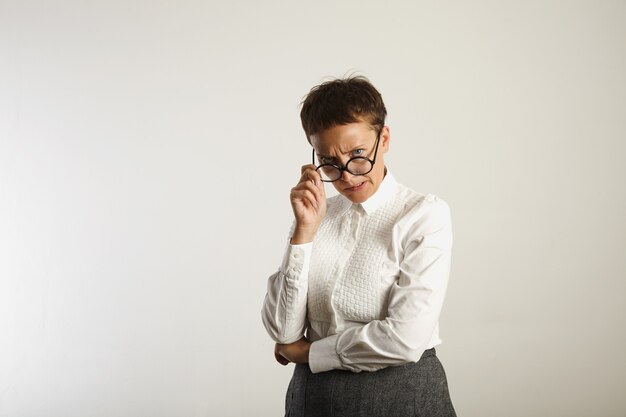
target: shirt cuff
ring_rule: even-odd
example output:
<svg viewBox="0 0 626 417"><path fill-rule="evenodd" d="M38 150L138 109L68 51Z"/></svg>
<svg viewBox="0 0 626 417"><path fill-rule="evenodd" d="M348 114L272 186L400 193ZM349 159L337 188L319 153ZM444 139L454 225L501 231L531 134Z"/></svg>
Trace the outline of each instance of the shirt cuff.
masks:
<svg viewBox="0 0 626 417"><path fill-rule="evenodd" d="M293 245L289 243L287 245L281 265L280 270L285 276L292 277L296 277L302 274L308 276L308 272L312 249L312 242L309 243Z"/></svg>
<svg viewBox="0 0 626 417"><path fill-rule="evenodd" d="M342 363L336 349L337 340L340 335L336 334L313 342L312 343L309 348L309 366L312 373L318 373L335 369L342 369Z"/></svg>

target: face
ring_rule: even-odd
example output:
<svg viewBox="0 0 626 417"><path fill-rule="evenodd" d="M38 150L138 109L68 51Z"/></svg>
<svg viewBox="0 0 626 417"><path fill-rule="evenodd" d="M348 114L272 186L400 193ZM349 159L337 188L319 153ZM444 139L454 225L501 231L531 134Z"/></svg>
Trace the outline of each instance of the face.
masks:
<svg viewBox="0 0 626 417"><path fill-rule="evenodd" d="M363 156L370 159L374 158L377 133L367 122L361 122L344 125L337 125L321 132L310 136L311 143L317 156L316 164L329 163L344 167L349 159L358 156ZM375 163L372 170L368 174L362 175L353 175L346 171L343 171L341 178L332 183L337 191L354 203L362 203L375 193L384 178L384 154L389 150L390 131L386 125L381 132Z"/></svg>

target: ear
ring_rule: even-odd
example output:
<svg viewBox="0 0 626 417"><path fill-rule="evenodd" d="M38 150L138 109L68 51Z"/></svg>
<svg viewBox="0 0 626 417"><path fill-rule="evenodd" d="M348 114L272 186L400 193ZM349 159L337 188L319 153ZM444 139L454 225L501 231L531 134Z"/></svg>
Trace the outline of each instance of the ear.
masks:
<svg viewBox="0 0 626 417"><path fill-rule="evenodd" d="M389 150L390 138L390 130L389 128L386 124L382 129L381 131L379 148L385 153Z"/></svg>

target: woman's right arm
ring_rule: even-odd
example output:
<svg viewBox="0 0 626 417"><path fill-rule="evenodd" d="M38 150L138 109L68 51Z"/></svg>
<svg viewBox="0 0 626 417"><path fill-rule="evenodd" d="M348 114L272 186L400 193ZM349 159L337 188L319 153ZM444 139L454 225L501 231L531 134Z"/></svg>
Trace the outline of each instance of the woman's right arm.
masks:
<svg viewBox="0 0 626 417"><path fill-rule="evenodd" d="M270 337L277 343L285 344L297 341L304 335L307 305L308 273L312 243L296 245L288 244L279 270L268 278L267 289L262 310L262 321Z"/></svg>
<svg viewBox="0 0 626 417"><path fill-rule="evenodd" d="M269 277L267 285L267 290L262 310L262 321L270 337L277 343L285 344L294 342L303 337L305 329L308 282L308 273L312 247L312 242L326 212L326 199L322 182L313 165L304 165L301 170L301 177L299 182L291 191L290 199L295 220L290 233L291 237L284 254L282 263L278 271Z"/></svg>

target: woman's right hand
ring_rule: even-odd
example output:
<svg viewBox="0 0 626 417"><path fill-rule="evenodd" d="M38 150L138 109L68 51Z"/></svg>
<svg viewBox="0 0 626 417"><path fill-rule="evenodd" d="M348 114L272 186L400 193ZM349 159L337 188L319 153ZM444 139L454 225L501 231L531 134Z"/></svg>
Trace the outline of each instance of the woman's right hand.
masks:
<svg viewBox="0 0 626 417"><path fill-rule="evenodd" d="M326 199L324 185L319 174L315 171L315 167L312 163L301 167L301 177L298 184L291 189L290 199L296 223L293 235L291 239L291 244L296 244L307 243L312 241L326 213Z"/></svg>

